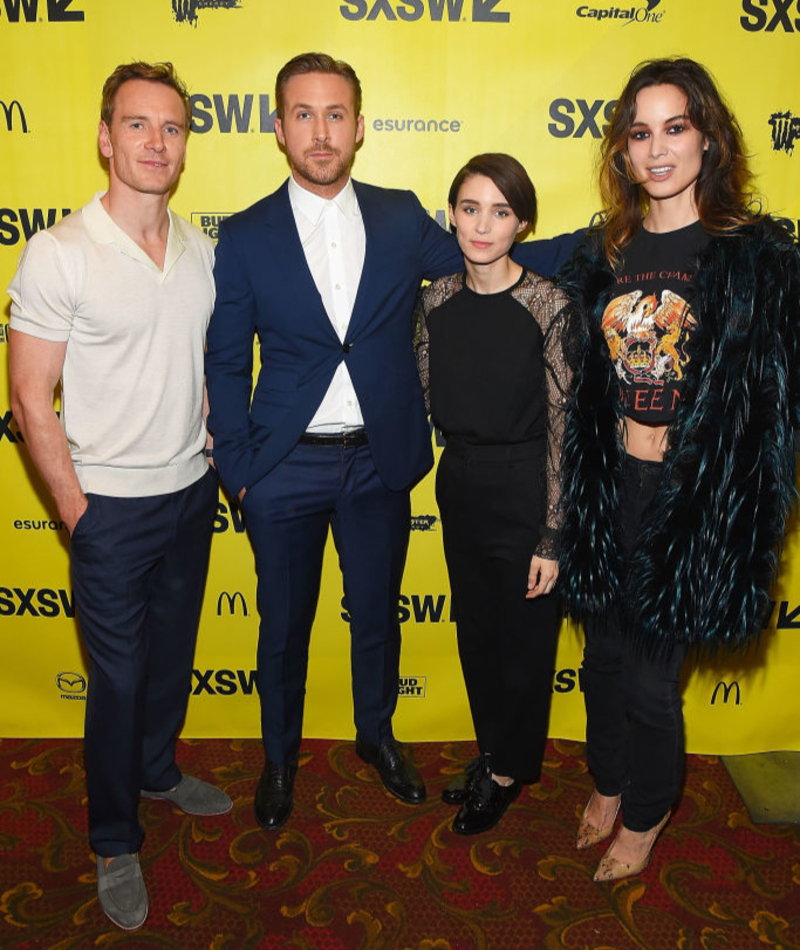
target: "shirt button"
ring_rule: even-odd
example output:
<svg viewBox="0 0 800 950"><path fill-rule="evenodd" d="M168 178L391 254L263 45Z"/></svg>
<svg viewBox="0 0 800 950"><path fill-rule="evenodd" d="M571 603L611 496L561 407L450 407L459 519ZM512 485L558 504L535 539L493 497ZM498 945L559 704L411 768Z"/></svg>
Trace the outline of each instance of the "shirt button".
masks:
<svg viewBox="0 0 800 950"><path fill-rule="evenodd" d="M336 242L331 242L331 248L336 248L337 246Z"/></svg>
<svg viewBox="0 0 800 950"><path fill-rule="evenodd" d="M336 290L340 290L341 289L341 285L337 283L337 284L334 285L334 287Z"/></svg>

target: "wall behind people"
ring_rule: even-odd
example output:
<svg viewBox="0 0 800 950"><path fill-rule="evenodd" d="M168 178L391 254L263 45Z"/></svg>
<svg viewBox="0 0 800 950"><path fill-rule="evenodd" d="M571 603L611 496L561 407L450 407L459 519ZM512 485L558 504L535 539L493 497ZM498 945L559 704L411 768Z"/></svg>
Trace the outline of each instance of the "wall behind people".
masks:
<svg viewBox="0 0 800 950"><path fill-rule="evenodd" d="M365 138L355 162L354 177L381 185L411 189L443 225L448 187L456 170L477 151L507 151L524 162L539 192L538 238L587 225L598 208L595 166L601 130L631 68L643 58L680 54L698 59L712 70L743 127L755 174L770 211L800 230L800 0L635 0L627 4L493 0L211 0L0 0L0 34L4 55L0 84L0 280L6 288L28 236L82 205L106 184L96 145L100 87L117 63L137 59L173 61L193 94L194 117L186 166L172 205L214 238L219 221L274 189L289 171L274 139L274 75L295 53L318 48L353 63L364 87ZM75 622L65 531L36 480L9 404L6 358L0 360L0 608L3 663L0 672L0 736L73 736L81 733L86 674ZM800 673L800 548L794 523L786 540L771 616L758 649L743 657L703 665L688 676L685 693L689 751L714 753L800 748L795 699ZM458 739L471 735L431 476L412 494L412 537L399 610L404 639L396 732L407 739ZM259 728L254 674L257 621L252 555L239 509L221 493L185 736L256 736ZM348 629L335 553L330 544L312 642L306 735L352 736ZM583 711L577 674L581 645L579 631L565 623L556 664L551 736L583 738ZM8 300L0 317L0 349L7 344Z"/></svg>

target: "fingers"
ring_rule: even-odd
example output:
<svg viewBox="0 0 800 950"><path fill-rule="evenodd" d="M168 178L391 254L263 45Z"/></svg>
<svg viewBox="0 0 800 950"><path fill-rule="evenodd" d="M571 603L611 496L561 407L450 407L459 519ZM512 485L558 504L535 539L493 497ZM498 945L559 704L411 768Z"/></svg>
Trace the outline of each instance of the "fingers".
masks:
<svg viewBox="0 0 800 950"><path fill-rule="evenodd" d="M534 556L531 561L528 580L528 590L525 597L530 599L553 592L558 575L558 563L554 560L545 559Z"/></svg>

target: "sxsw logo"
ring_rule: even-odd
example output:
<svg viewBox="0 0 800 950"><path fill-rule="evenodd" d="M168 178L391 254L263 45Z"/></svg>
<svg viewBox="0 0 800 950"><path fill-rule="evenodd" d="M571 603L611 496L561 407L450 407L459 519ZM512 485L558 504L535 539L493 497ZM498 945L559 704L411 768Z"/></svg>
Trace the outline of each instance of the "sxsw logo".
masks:
<svg viewBox="0 0 800 950"><path fill-rule="evenodd" d="M244 617L249 616L248 606L244 596L241 592L236 591L232 594L227 591L222 591L218 597L216 610L217 616L221 616L223 612L223 605L227 606L227 613L234 616L237 612L237 606L239 606Z"/></svg>
<svg viewBox="0 0 800 950"><path fill-rule="evenodd" d="M191 223L200 229L211 239L215 241L218 239L218 235L219 225L222 221L231 216L231 213L197 212L191 212Z"/></svg>
<svg viewBox="0 0 800 950"><path fill-rule="evenodd" d="M771 127L772 149L776 151L783 151L790 155L794 152L795 145L800 139L800 115L794 117L790 110L782 112L773 112L768 121Z"/></svg>
<svg viewBox="0 0 800 950"><path fill-rule="evenodd" d="M0 587L0 616L23 616L53 618L62 615L72 619L75 615L74 598L73 592L64 589L8 588Z"/></svg>
<svg viewBox="0 0 800 950"><path fill-rule="evenodd" d="M264 133L274 133L274 123L278 111L270 109L270 95L261 93L257 95L221 94L194 94L190 96L192 111L191 131L200 134L205 134L216 127L221 134L236 133L240 134L253 132Z"/></svg>
<svg viewBox="0 0 800 950"><path fill-rule="evenodd" d="M232 528L236 534L241 534L245 532L245 524L243 514L238 505L232 505L229 507L222 502L219 502L213 528L213 533L223 533Z"/></svg>
<svg viewBox="0 0 800 950"><path fill-rule="evenodd" d="M746 16L740 16L741 27L748 32L775 32L779 27L786 33L800 32L800 16L791 17L792 13L800 14L800 0L742 0L742 9Z"/></svg>
<svg viewBox="0 0 800 950"><path fill-rule="evenodd" d="M60 692L62 699L71 700L85 701L86 697L87 681L81 673L63 671L56 675L56 684Z"/></svg>
<svg viewBox="0 0 800 950"><path fill-rule="evenodd" d="M13 444L23 443L24 439L14 419L12 410L9 409L0 415L0 442L6 440Z"/></svg>
<svg viewBox="0 0 800 950"><path fill-rule="evenodd" d="M172 11L176 22L187 22L196 26L198 21L198 11L205 9L228 9L240 7L240 0L172 0Z"/></svg>
<svg viewBox="0 0 800 950"><path fill-rule="evenodd" d="M432 22L456 22L469 20L484 23L509 23L511 12L494 9L506 0L347 0L338 7L342 17L351 21L363 20L374 21L381 17L391 21L397 20L411 22L429 18Z"/></svg>
<svg viewBox="0 0 800 950"><path fill-rule="evenodd" d="M257 670L231 670L227 669L215 670L204 670L192 669L193 684L189 687L191 696L204 695L222 695L227 696L239 693L249 696L258 691Z"/></svg>
<svg viewBox="0 0 800 950"><path fill-rule="evenodd" d="M0 324L0 344L8 343L8 337L9 325L6 321Z"/></svg>
<svg viewBox="0 0 800 950"><path fill-rule="evenodd" d="M724 681L721 681L716 684L711 696L710 705L715 705L719 695L721 695L723 704L727 705L730 697L735 695L735 700L734 705L741 705L741 694L739 685L737 681L733 681L729 684Z"/></svg>
<svg viewBox="0 0 800 950"><path fill-rule="evenodd" d="M587 133L599 140L607 128L607 123L610 119L617 100L594 99L596 100L557 98L550 103L549 114L553 121L547 125L549 133L556 138L581 138Z"/></svg>
<svg viewBox="0 0 800 950"><path fill-rule="evenodd" d="M25 23L35 22L46 19L50 22L84 22L84 11L71 8L75 0L46 0L46 5L44 0L0 0L0 16L4 8L7 21L11 23L19 23L21 14Z"/></svg>
<svg viewBox="0 0 800 950"><path fill-rule="evenodd" d="M398 691L398 695L402 697L409 697L424 698L426 694L426 676L402 676L399 678Z"/></svg>
<svg viewBox="0 0 800 950"><path fill-rule="evenodd" d="M23 133L28 133L28 127L24 111L18 100L14 99L7 103L3 100L0 100L0 113L5 117L5 125L6 131L10 132L15 130L15 125L20 128ZM17 120L15 124L15 114Z"/></svg>
<svg viewBox="0 0 800 950"><path fill-rule="evenodd" d="M17 209L7 208L0 208L0 246L13 246L23 239L27 241L36 231L48 228L55 224L60 210L55 208L21 208ZM63 217L69 214L71 209L62 207L59 214Z"/></svg>

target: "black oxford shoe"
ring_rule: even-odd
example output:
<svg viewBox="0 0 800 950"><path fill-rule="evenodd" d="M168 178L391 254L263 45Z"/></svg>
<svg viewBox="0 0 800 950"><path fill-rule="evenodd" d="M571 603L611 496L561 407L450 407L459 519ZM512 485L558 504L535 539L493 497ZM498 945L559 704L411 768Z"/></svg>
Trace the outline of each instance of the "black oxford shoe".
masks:
<svg viewBox="0 0 800 950"><path fill-rule="evenodd" d="M452 823L452 830L459 835L472 835L486 831L497 825L508 807L518 797L523 783L515 780L510 786L502 786L493 780L490 771L485 771L476 776L471 786L469 796L459 810Z"/></svg>
<svg viewBox="0 0 800 950"><path fill-rule="evenodd" d="M477 757L468 763L463 771L455 776L441 794L441 798L443 802L449 805L461 805L467 801L471 784L474 776L479 769L481 758Z"/></svg>
<svg viewBox="0 0 800 950"><path fill-rule="evenodd" d="M255 817L260 826L266 830L274 830L285 824L291 813L293 805L293 787L297 766L296 762L276 764L267 760L256 790L254 802Z"/></svg>
<svg viewBox="0 0 800 950"><path fill-rule="evenodd" d="M426 800L426 788L417 769L406 756L400 744L392 737L375 746L356 736L356 751L360 758L376 768L386 789L401 801L412 804L420 804Z"/></svg>

